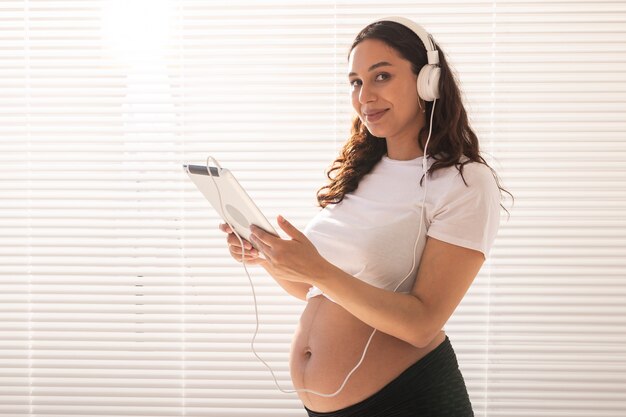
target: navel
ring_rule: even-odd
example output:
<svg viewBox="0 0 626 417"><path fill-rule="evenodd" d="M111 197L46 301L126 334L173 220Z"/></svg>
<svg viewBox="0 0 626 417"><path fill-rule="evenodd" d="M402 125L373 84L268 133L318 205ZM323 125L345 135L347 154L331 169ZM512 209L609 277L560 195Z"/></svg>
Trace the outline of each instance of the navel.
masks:
<svg viewBox="0 0 626 417"><path fill-rule="evenodd" d="M310 347L306 347L304 350L304 358L307 362L312 356L312 351Z"/></svg>

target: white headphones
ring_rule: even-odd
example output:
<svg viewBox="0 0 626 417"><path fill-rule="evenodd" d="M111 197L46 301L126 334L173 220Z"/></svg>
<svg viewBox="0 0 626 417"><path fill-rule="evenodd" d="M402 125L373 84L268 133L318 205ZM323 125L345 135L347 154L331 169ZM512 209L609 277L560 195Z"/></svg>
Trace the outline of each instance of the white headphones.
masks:
<svg viewBox="0 0 626 417"><path fill-rule="evenodd" d="M398 16L390 16L378 20L372 23L383 21L390 21L398 23L412 30L421 40L427 51L427 64L422 67L418 75L417 84L418 95L426 101L432 101L440 97L439 82L440 77L439 56L439 52L435 49L434 42L431 35L421 26L412 20Z"/></svg>

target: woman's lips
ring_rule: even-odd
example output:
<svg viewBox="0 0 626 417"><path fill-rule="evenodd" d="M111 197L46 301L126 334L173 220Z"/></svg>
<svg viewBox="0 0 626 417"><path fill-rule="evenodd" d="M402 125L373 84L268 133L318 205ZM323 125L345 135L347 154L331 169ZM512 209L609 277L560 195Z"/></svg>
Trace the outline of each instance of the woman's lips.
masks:
<svg viewBox="0 0 626 417"><path fill-rule="evenodd" d="M387 110L382 110L382 111L371 114L368 114L367 113L366 118L368 122L374 122L378 120L382 117L384 116L384 114L390 109L385 109Z"/></svg>

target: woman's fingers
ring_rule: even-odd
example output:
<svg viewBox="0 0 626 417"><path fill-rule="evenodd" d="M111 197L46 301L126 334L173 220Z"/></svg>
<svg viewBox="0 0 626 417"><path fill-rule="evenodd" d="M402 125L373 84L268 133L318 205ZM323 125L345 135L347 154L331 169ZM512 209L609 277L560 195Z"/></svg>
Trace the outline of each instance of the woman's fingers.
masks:
<svg viewBox="0 0 626 417"><path fill-rule="evenodd" d="M245 259L244 262L247 265L257 265L262 263L263 261L263 259L256 257L257 258Z"/></svg>
<svg viewBox="0 0 626 417"><path fill-rule="evenodd" d="M227 242L230 246L239 248L242 246L241 245L238 238L233 234L228 236L227 241ZM252 244L247 240L246 239L242 239L243 244L245 249L249 250L253 248Z"/></svg>
<svg viewBox="0 0 626 417"><path fill-rule="evenodd" d="M234 259L241 261L241 255L242 251L241 246L239 240L235 235L227 224L222 223L218 225L220 230L229 234L227 238L227 243L229 247L229 250ZM247 263L254 264L260 262L258 250L254 248L250 242L242 238L242 241L244 245L244 262Z"/></svg>
<svg viewBox="0 0 626 417"><path fill-rule="evenodd" d="M228 238L228 242L231 244L238 244L239 240L235 234L233 233L231 228L226 224L220 224L219 229L220 227L220 230L225 232L229 234ZM246 244L245 248L251 248L252 246L248 240L242 238L242 241Z"/></svg>
<svg viewBox="0 0 626 417"><path fill-rule="evenodd" d="M241 255L242 250L240 246L238 245L229 245L229 248L232 253L236 254ZM247 255L249 254L258 255L258 253L257 249L250 247L251 248L245 247L245 254Z"/></svg>
<svg viewBox="0 0 626 417"><path fill-rule="evenodd" d="M243 258L245 263L255 263L255 261L260 261L260 257L259 256L255 249L255 254L250 251L246 251ZM231 250L231 255L233 258L239 262L241 262L242 257L241 256L241 251Z"/></svg>
<svg viewBox="0 0 626 417"><path fill-rule="evenodd" d="M224 232L228 233L229 235L227 238L227 243L231 246L239 248L240 247L239 240L231 230L229 226L226 224L219 224L219 229ZM251 243L245 239L242 239L242 240L244 244L244 248L249 249L253 248L252 247Z"/></svg>
<svg viewBox="0 0 626 417"><path fill-rule="evenodd" d="M233 234L228 236L227 241L228 246L231 253L241 256L242 249L239 241L235 235ZM242 243L243 241L245 255L253 254L258 256L258 251L254 248L250 242L242 238Z"/></svg>

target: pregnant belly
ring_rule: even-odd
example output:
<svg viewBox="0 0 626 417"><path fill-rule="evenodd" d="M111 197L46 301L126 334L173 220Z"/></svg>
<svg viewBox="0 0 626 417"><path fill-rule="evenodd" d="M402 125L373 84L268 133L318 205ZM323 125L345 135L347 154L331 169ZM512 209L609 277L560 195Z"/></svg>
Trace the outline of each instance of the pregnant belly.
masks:
<svg viewBox="0 0 626 417"><path fill-rule="evenodd" d="M290 370L293 383L296 389L304 388L326 394L335 393L343 383L346 377L359 361L373 328L360 321L342 307L322 296L318 296L310 299L302 315L291 345ZM362 401L378 391L407 368L436 347L445 340L445 334L442 330L425 348L418 348L393 336L377 331L374 335L363 361L347 382L344 388L335 396L329 398L306 392L298 392L300 399L307 408L320 412L334 411Z"/></svg>

